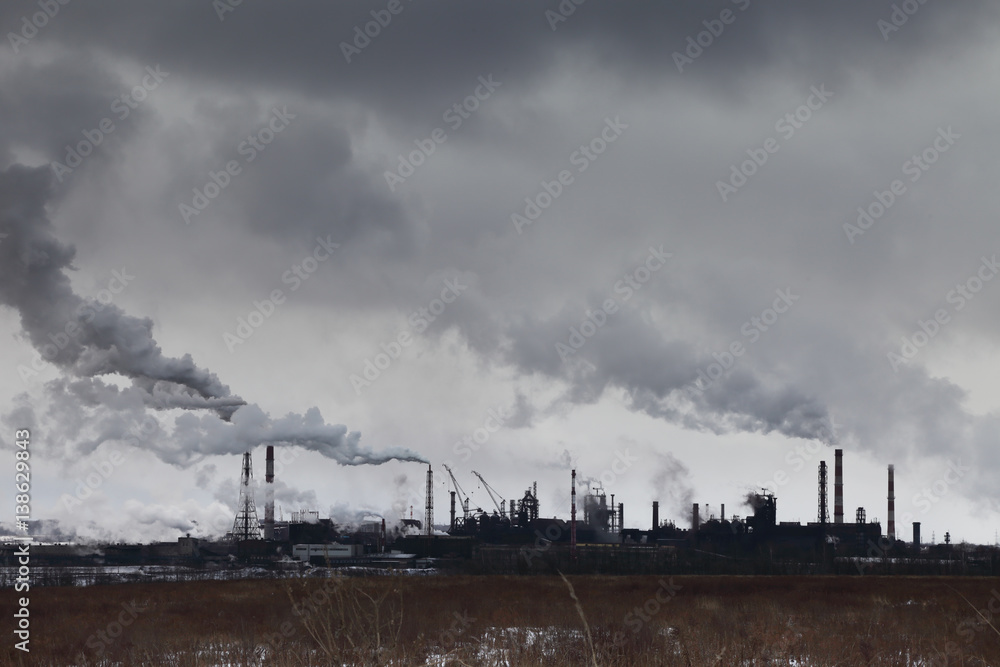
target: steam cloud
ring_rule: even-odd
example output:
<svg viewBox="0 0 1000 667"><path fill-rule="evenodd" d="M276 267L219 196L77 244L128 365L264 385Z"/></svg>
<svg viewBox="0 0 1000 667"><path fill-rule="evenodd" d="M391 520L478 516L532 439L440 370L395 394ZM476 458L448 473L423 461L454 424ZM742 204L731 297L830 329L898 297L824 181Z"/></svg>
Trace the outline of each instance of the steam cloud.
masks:
<svg viewBox="0 0 1000 667"><path fill-rule="evenodd" d="M51 193L51 175L48 169L15 165L0 173L0 303L18 311L25 336L39 353L69 376L50 383L46 388L51 405L53 429L63 430L60 438L79 453L91 452L104 441L124 439L132 426L147 421L146 410L211 410L217 417L186 412L176 418L174 432L167 434L156 428L142 433L141 442L165 462L187 467L209 454L236 454L262 444L296 445L320 453L344 465L380 464L393 459L426 462L424 458L405 448L393 448L377 454L360 447L360 433L347 431L346 426L326 424L317 408L273 420L257 405L248 405L210 372L197 366L189 354L179 358L166 357L152 336L152 319L131 317L116 306L85 299L73 292L66 270L73 270L74 248L55 239L45 208ZM131 379L131 386L122 389L99 378L113 373ZM37 423L31 406L22 404L19 415L27 423Z"/></svg>
<svg viewBox="0 0 1000 667"><path fill-rule="evenodd" d="M652 479L653 486L665 509L668 514L677 517L685 517L690 515L694 495L694 491L690 484L690 473L686 466L669 452L660 453L661 460L658 468Z"/></svg>

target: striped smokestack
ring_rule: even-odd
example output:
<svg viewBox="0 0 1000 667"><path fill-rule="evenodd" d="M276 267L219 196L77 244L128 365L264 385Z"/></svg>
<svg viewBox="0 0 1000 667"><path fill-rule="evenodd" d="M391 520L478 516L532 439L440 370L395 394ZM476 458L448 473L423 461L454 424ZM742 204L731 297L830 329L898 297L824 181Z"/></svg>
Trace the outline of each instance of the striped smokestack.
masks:
<svg viewBox="0 0 1000 667"><path fill-rule="evenodd" d="M433 526L433 474L431 465L428 464L427 474L426 491L425 518L425 535L434 535Z"/></svg>
<svg viewBox="0 0 1000 667"><path fill-rule="evenodd" d="M843 524L843 466L842 462L843 454L843 449L835 449L835 477L834 524Z"/></svg>
<svg viewBox="0 0 1000 667"><path fill-rule="evenodd" d="M266 457L265 492L266 500L265 505L264 540L272 540L274 531L274 493L273 489L274 469L274 449L272 445L268 445L266 449Z"/></svg>
<svg viewBox="0 0 1000 667"><path fill-rule="evenodd" d="M889 464L888 469L888 529L887 537L891 541L895 539L895 534L894 485L894 465Z"/></svg>

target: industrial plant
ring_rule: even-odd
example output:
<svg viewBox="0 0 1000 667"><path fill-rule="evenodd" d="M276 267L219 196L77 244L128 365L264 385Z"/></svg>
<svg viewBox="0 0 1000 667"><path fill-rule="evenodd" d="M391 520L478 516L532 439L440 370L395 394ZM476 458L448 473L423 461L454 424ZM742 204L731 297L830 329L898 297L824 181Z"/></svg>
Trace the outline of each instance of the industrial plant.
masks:
<svg viewBox="0 0 1000 667"><path fill-rule="evenodd" d="M577 470L569 471L570 517L544 517L536 482L527 486L519 498L504 498L478 471L470 471L490 497L492 509L473 507L454 470L444 464L449 486L447 523L435 524L434 469L427 465L423 520L406 517L373 516L352 525L341 525L313 510L300 510L276 517L274 498L274 446L266 446L263 520L256 510L252 453L242 454L239 495L231 530L220 541L184 536L174 544L40 545L32 552L43 562L55 565L165 565L226 568L253 565L268 568L310 567L431 568L478 573L650 573L841 574L901 573L997 574L1000 562L994 547L957 548L946 533L943 545L921 543L920 522L913 522L913 542L897 540L895 520L894 465L887 468L887 526L869 519L864 506L845 516L843 449L835 449L832 521L829 515L827 462L818 464L816 520L806 523L779 521L778 497L764 489L748 493L739 509L745 514L727 513L723 503L717 515L694 502L686 525L661 520L659 499L649 501L647 528L625 528L625 505L592 480L578 496ZM8 565L14 555L3 550Z"/></svg>

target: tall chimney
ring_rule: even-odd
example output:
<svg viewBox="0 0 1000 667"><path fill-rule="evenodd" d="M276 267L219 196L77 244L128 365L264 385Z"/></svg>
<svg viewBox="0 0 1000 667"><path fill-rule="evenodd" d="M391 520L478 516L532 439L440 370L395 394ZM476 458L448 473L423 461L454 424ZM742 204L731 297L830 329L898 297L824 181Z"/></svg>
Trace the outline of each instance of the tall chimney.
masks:
<svg viewBox="0 0 1000 667"><path fill-rule="evenodd" d="M576 477L576 472L573 468L572 473L571 502L571 527L570 546L571 556L575 561L576 555L576 487L575 483Z"/></svg>
<svg viewBox="0 0 1000 667"><path fill-rule="evenodd" d="M725 503L721 504L720 513L721 514L720 521L725 521Z"/></svg>
<svg viewBox="0 0 1000 667"><path fill-rule="evenodd" d="M653 501L652 508L652 530L656 531L659 527L659 505L658 501Z"/></svg>
<svg viewBox="0 0 1000 667"><path fill-rule="evenodd" d="M828 477L827 470L827 465L825 461L819 462L818 481L819 488L818 509L818 522L823 525L827 524L829 520L827 486Z"/></svg>
<svg viewBox="0 0 1000 667"><path fill-rule="evenodd" d="M624 508L623 503L619 503L618 507L619 527L619 532L624 531Z"/></svg>
<svg viewBox="0 0 1000 667"><path fill-rule="evenodd" d="M611 532L619 531L620 533L620 528L617 524L618 518L615 507L614 502L614 494L611 494L611 499L610 510L609 514L611 519Z"/></svg>
<svg viewBox="0 0 1000 667"><path fill-rule="evenodd" d="M919 522L913 522L913 543L915 555L919 557L920 551L921 539L920 541L921 523Z"/></svg>
<svg viewBox="0 0 1000 667"><path fill-rule="evenodd" d="M694 502L692 513L692 530L695 534L699 531L700 523L699 504Z"/></svg>
<svg viewBox="0 0 1000 667"><path fill-rule="evenodd" d="M274 536L274 492L273 488L274 470L274 449L272 445L268 445L266 448L265 505L264 540L273 540Z"/></svg>
<svg viewBox="0 0 1000 667"><path fill-rule="evenodd" d="M455 530L456 514L456 491L450 491L450 530Z"/></svg>
<svg viewBox="0 0 1000 667"><path fill-rule="evenodd" d="M835 449L835 484L834 515L834 523L839 525L843 523L843 449Z"/></svg>
<svg viewBox="0 0 1000 667"><path fill-rule="evenodd" d="M890 541L895 540L895 517L894 502L895 498L894 493L894 465L890 464L888 467L888 528L887 536Z"/></svg>
<svg viewBox="0 0 1000 667"><path fill-rule="evenodd" d="M425 530L425 535L433 535L433 472L430 464L428 463L426 493L425 518L426 529Z"/></svg>

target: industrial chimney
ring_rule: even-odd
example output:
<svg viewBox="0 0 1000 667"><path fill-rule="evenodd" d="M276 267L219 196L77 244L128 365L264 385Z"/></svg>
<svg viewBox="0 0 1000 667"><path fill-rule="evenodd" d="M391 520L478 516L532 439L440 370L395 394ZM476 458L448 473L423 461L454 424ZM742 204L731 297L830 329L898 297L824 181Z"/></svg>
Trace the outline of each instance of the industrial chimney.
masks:
<svg viewBox="0 0 1000 667"><path fill-rule="evenodd" d="M571 502L571 524L570 547L571 556L575 561L576 555L576 487L575 483L576 477L576 472L574 468L572 471Z"/></svg>
<svg viewBox="0 0 1000 667"><path fill-rule="evenodd" d="M824 526L829 522L827 487L827 466L825 461L821 461L819 465L818 478L819 491L818 506L818 522Z"/></svg>
<svg viewBox="0 0 1000 667"><path fill-rule="evenodd" d="M913 522L913 543L914 551L915 555L919 557L920 551L921 539L920 541L921 523L919 522Z"/></svg>
<svg viewBox="0 0 1000 667"><path fill-rule="evenodd" d="M264 540L273 540L274 536L274 489L273 485L274 475L274 449L272 445L266 446L265 503Z"/></svg>
<svg viewBox="0 0 1000 667"><path fill-rule="evenodd" d="M456 491L450 491L450 530L454 531L456 526Z"/></svg>
<svg viewBox="0 0 1000 667"><path fill-rule="evenodd" d="M895 540L895 517L894 502L895 498L894 493L894 465L890 464L888 467L888 521L887 536L890 541Z"/></svg>
<svg viewBox="0 0 1000 667"><path fill-rule="evenodd" d="M653 501L652 508L652 530L656 531L659 527L659 505L658 501Z"/></svg>
<svg viewBox="0 0 1000 667"><path fill-rule="evenodd" d="M699 504L694 502L692 513L692 529L693 533L697 533L700 527L700 523Z"/></svg>
<svg viewBox="0 0 1000 667"><path fill-rule="evenodd" d="M835 484L834 517L834 524L843 524L843 449L835 449Z"/></svg>
<svg viewBox="0 0 1000 667"><path fill-rule="evenodd" d="M433 535L433 472L430 464L428 464L426 493L425 516L426 529L425 530L426 535Z"/></svg>

